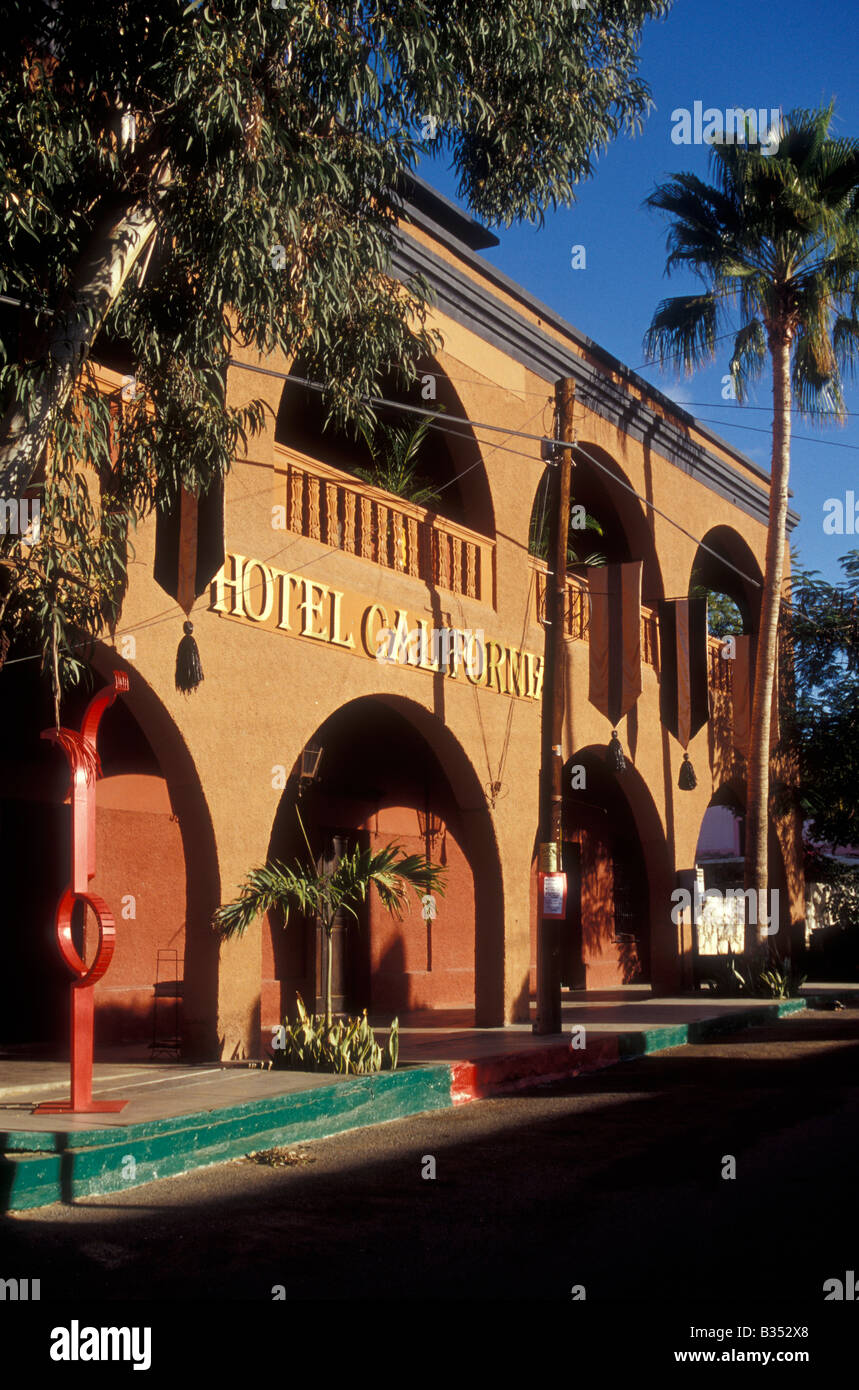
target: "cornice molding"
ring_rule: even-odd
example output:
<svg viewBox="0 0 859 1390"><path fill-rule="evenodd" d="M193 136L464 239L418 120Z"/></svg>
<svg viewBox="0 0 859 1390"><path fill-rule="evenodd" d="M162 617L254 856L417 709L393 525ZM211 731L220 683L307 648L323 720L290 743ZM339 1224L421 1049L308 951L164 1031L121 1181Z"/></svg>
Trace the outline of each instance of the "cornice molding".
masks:
<svg viewBox="0 0 859 1390"><path fill-rule="evenodd" d="M655 452L766 527L769 515L769 477L756 464L696 421L650 385L506 277L458 245L455 251L479 272L523 300L540 317L551 323L590 355L603 361L608 370L625 377L630 383L664 405L678 419L669 421L593 365L494 296L490 291L448 263L399 228L392 269L403 281L420 274L428 281L437 309L551 384L564 375L575 379L577 396L585 406ZM685 430L694 429L732 454L767 485L761 487L742 471L689 437ZM787 530L793 530L800 518L792 509L788 514Z"/></svg>

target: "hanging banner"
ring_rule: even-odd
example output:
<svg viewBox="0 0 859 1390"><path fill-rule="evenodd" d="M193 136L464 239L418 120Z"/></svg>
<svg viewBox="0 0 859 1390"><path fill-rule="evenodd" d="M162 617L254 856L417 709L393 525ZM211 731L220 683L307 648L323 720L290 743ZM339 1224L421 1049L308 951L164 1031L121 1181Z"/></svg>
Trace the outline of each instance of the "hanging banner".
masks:
<svg viewBox="0 0 859 1390"><path fill-rule="evenodd" d="M684 749L708 720L709 714L707 604L706 598L661 600L658 609L660 652L660 716L663 724Z"/></svg>
<svg viewBox="0 0 859 1390"><path fill-rule="evenodd" d="M176 504L168 511L158 511L156 525L154 578L163 590L177 602L188 619L197 597L201 595L225 563L224 522L224 480L219 480L200 498L182 486ZM187 694L196 689L205 678L191 621L185 621L177 652L175 682L177 690Z"/></svg>
<svg viewBox="0 0 859 1390"><path fill-rule="evenodd" d="M589 701L615 725L634 706L642 690L641 667L641 607L642 561L589 567L588 583L590 599L589 654L590 666Z"/></svg>
<svg viewBox="0 0 859 1390"><path fill-rule="evenodd" d="M169 511L157 511L154 577L161 588L179 603L184 612L189 613L196 598L202 595L225 561L224 527L224 483L220 481L213 484L207 493L199 498L185 488L181 488L177 502Z"/></svg>
<svg viewBox="0 0 859 1390"><path fill-rule="evenodd" d="M735 650L732 673L733 744L737 751L748 757L751 736L757 637L753 635L734 636ZM778 683L778 670L776 665L771 712L770 745L776 744L779 738Z"/></svg>

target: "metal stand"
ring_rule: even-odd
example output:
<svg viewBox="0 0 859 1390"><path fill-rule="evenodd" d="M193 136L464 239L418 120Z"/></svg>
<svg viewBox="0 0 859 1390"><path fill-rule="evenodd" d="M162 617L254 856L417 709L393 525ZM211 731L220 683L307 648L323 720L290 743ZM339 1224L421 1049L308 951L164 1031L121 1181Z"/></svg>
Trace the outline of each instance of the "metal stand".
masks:
<svg viewBox="0 0 859 1390"><path fill-rule="evenodd" d="M168 1052L178 1056L181 1052L180 1019L180 1002L183 991L183 982L178 979L178 950L174 948L158 948L156 959L156 979L154 989L153 1018L153 1037L149 1047L152 1052ZM167 1025L168 1036L160 1036L162 1023ZM169 1006L171 999L173 1003L172 1012ZM167 965L167 974L162 968ZM172 1025L172 1035L169 1031Z"/></svg>

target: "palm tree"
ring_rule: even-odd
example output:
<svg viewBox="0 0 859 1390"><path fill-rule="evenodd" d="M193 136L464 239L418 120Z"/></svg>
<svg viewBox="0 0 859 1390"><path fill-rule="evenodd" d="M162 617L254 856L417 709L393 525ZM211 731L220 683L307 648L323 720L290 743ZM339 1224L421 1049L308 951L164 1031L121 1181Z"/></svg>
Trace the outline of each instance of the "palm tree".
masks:
<svg viewBox="0 0 859 1390"><path fill-rule="evenodd" d="M321 872L317 867L299 816L309 855L308 865L298 862L291 868L276 860L249 872L237 900L220 907L214 915L213 924L225 939L240 936L261 915L275 909L282 910L286 926L291 907L304 916L316 917L321 921L326 938L326 976L325 1025L330 1028L332 1021L332 934L337 913L342 910L357 920L357 906L367 898L370 887L374 886L385 909L400 919L404 905L408 907L407 884L422 893L444 893L443 870L421 855L404 855L400 846L392 843L375 852L357 847L341 856L333 869Z"/></svg>
<svg viewBox="0 0 859 1390"><path fill-rule="evenodd" d="M584 537L579 538L581 531L589 531L602 537L604 533L602 524L590 512L584 511L584 526L578 524L580 518L576 516L576 501L571 496L570 519L568 530L567 567L584 566L601 566L606 564L606 555L601 551L588 549L583 545ZM537 490L532 510L529 531L529 554L547 561L549 556L551 469L546 469Z"/></svg>
<svg viewBox="0 0 859 1390"><path fill-rule="evenodd" d="M730 369L738 401L746 400L748 383L759 376L769 354L774 408L769 517L752 716L753 738L748 760L746 887L755 889L759 921L767 903L767 849L771 710L784 563L790 453L791 411L795 400L800 413L843 420L842 371L852 370L859 341L859 141L830 138L833 103L816 111L794 110L782 119L777 150L769 155L751 141L713 144L710 155L713 186L686 172L655 188L645 205L669 214L667 273L688 267L705 286L704 292L683 295L660 302L644 340L647 357L683 367L688 375L714 358L719 329L734 337ZM739 327L731 319L734 308L739 310Z"/></svg>
<svg viewBox="0 0 859 1390"><path fill-rule="evenodd" d="M438 499L441 492L417 472L420 455L434 419L426 415L415 426L382 424L378 427L382 437L382 446L380 450L376 432L360 421L358 426L372 458L372 468L355 467L355 474L372 485L422 506L433 505Z"/></svg>

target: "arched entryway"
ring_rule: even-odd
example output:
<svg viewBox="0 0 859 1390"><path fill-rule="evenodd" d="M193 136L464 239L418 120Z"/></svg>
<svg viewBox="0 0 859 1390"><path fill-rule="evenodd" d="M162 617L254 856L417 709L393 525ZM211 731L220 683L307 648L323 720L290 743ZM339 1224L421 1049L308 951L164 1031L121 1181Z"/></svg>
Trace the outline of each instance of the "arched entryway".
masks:
<svg viewBox="0 0 859 1390"><path fill-rule="evenodd" d="M567 989L611 989L630 984L655 984L671 963L675 945L661 926L671 889L671 874L666 843L656 807L642 778L629 763L624 774L615 774L605 762L605 749L592 746L577 751L564 766L563 864L568 884L566 916L562 933L561 982ZM532 922L532 962L536 962L536 867L535 863Z"/></svg>
<svg viewBox="0 0 859 1390"><path fill-rule="evenodd" d="M89 887L106 901L116 921L116 947L108 972L95 986L95 1055L121 1048L146 1058L154 1041L161 1056L181 1049L185 1055L216 1056L217 1016L217 944L208 925L218 900L218 880L211 828L191 759L169 715L136 671L106 647L96 647L91 677L64 697L62 724L75 730L92 695L107 682L113 669L126 669L131 687L105 714L98 733L102 775L96 786L96 874ZM15 731L14 754L5 758L0 778L0 870L4 884L3 948L6 965L0 979L0 1045L58 1057L67 1055L70 977L59 956L54 923L57 902L69 879L70 820L68 763L55 747L39 737L54 722L50 694L34 660L9 663L0 677L0 695L5 727ZM96 930L93 917L79 908L73 926L79 951L92 958ZM186 874L186 862L194 864L195 875Z"/></svg>
<svg viewBox="0 0 859 1390"><path fill-rule="evenodd" d="M395 1014L413 1021L454 1019L468 1024L481 1017L500 1021L503 950L500 867L480 784L458 744L437 718L408 700L364 696L339 709L318 727L308 745L320 752L317 778L301 787L301 759L287 782L273 827L268 856L288 863L311 855L317 866L330 866L344 849L355 844L376 849L393 842L409 854L425 855L444 868L447 892L437 898L435 920L424 920L417 895L410 893L410 911L399 921L385 912L374 891L357 921L346 919L335 927L333 955L333 1007L353 1013L365 1008L382 1023ZM296 993L308 1004L321 1006L325 957L324 937L317 923L293 916L285 928L275 919L263 937L262 1031L294 1011Z"/></svg>
<svg viewBox="0 0 859 1390"><path fill-rule="evenodd" d="M706 978L715 958L743 952L756 943L755 926L745 927L744 875L745 835L745 789L740 778L722 784L714 794L702 819L695 855L695 874L702 903L695 926L694 953L696 979ZM768 839L768 864L770 900L763 909L767 924L776 929L768 935L769 944L780 954L790 954L792 947L791 908L783 853L775 825L771 822ZM703 901L705 892L712 896Z"/></svg>

